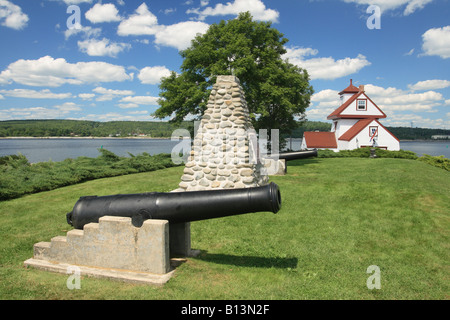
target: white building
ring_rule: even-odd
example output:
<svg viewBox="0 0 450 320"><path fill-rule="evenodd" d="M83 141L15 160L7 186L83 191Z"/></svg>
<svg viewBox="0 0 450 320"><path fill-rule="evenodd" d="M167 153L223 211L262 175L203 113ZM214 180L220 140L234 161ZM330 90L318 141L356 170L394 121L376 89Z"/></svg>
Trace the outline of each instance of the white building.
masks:
<svg viewBox="0 0 450 320"><path fill-rule="evenodd" d="M364 86L354 87L350 79L350 85L339 93L340 96L341 106L329 115L326 119L334 121L330 132L305 132L304 135L301 148L306 149L316 148L319 149L330 149L334 151L345 150L350 150L365 147L370 147L375 146L379 148L390 150L400 150L400 144L398 139L379 122L379 119L386 118L386 114L368 97L364 91Z"/></svg>

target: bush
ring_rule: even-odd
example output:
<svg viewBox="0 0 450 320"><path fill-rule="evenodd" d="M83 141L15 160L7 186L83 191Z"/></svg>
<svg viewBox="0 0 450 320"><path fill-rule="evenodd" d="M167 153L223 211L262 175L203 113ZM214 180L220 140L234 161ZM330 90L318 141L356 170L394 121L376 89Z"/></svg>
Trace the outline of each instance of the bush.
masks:
<svg viewBox="0 0 450 320"><path fill-rule="evenodd" d="M434 166L440 168L450 171L450 160L442 156L433 156L425 154L422 157L418 157L415 152L403 150L395 151L390 151L382 149L376 148L376 154L377 158L397 158L417 160L421 161ZM318 150L318 157L321 158L353 157L370 157L370 148L359 148L361 149L348 150L344 150L337 152L328 149L322 150Z"/></svg>
<svg viewBox="0 0 450 320"><path fill-rule="evenodd" d="M109 177L141 172L146 172L175 166L169 154L165 154L151 155L147 153L140 154L131 158L118 156L106 149L99 149L100 156L96 158L80 157L76 159L69 159L59 162L42 162L31 165L25 156L21 155L13 155L0 158L0 200L5 200L19 197L25 194L51 190L60 187L100 178Z"/></svg>
<svg viewBox="0 0 450 320"><path fill-rule="evenodd" d="M358 148L360 149L348 150L342 150L338 152L333 151L328 149L322 150L318 150L318 157L321 158L349 157L359 157L366 158L370 157L370 148ZM414 152L402 150L398 151L390 151L382 149L376 148L376 154L378 158L393 158L414 159L418 158Z"/></svg>
<svg viewBox="0 0 450 320"><path fill-rule="evenodd" d="M423 155L423 156L418 159L418 160L429 164L446 170L449 171L450 171L450 161L449 159L444 157L445 156L433 156L426 154Z"/></svg>

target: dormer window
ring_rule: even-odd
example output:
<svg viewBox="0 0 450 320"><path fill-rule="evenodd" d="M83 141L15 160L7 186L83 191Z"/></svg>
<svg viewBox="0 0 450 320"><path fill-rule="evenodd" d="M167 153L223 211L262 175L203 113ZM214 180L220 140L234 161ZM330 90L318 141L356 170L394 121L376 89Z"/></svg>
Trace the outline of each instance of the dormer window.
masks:
<svg viewBox="0 0 450 320"><path fill-rule="evenodd" d="M365 99L357 99L357 110L359 111L363 111L367 110L367 100Z"/></svg>

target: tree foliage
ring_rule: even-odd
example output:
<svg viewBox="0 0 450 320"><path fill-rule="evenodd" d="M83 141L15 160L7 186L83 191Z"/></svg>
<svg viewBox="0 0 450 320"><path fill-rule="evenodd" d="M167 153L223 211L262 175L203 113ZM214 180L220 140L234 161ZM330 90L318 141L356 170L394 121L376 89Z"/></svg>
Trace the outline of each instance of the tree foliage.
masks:
<svg viewBox="0 0 450 320"><path fill-rule="evenodd" d="M270 22L261 22L253 21L252 16L247 12L241 14L235 19L211 25L206 33L195 38L190 47L179 53L183 59L181 67L181 74L172 73L169 77L163 78L160 85L160 108L154 113L158 118L173 117L172 122L180 122L189 115L201 116L205 110L209 95L218 75L228 75L233 74L238 77L245 93L248 106L253 119L254 128L277 129L286 132L297 126L296 115L301 115L309 104L313 90L309 83L308 72L292 64L281 57L286 51L284 46L288 41L279 31L272 27Z"/></svg>
<svg viewBox="0 0 450 320"><path fill-rule="evenodd" d="M82 120L58 120L16 120L0 121L0 137L72 137L86 137L90 136L101 137L106 137L110 136L117 137L128 137L137 136L141 134L152 137L171 137L173 130L180 128L184 128L193 132L193 122L186 122L175 124L159 121L118 121L102 122Z"/></svg>

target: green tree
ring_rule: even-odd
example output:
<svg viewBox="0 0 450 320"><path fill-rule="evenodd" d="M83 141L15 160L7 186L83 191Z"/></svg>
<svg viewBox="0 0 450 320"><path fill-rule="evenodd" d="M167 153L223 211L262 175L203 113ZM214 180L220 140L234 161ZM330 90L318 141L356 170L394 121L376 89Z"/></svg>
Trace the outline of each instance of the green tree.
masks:
<svg viewBox="0 0 450 320"><path fill-rule="evenodd" d="M197 36L192 42L190 47L179 53L183 59L181 67L181 75L173 72L168 77L161 79L159 106L154 115L160 118L173 116L171 121L179 123L189 115L201 116L205 110L209 95L218 75L228 75L233 74L238 77L246 95L246 99L255 129L279 129L283 132L289 132L298 126L295 117L301 115L309 104L313 89L309 84L309 77L307 71L291 64L281 57L286 51L284 46L288 41L279 31L272 27L270 22L258 22L253 20L249 12L241 14L235 19L211 25L205 34Z"/></svg>

